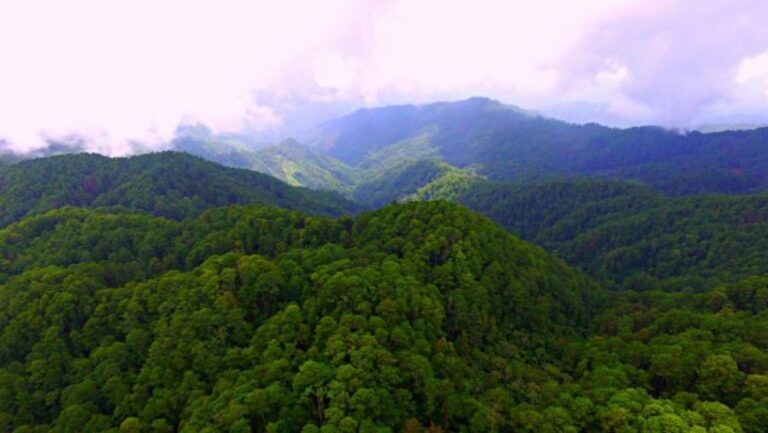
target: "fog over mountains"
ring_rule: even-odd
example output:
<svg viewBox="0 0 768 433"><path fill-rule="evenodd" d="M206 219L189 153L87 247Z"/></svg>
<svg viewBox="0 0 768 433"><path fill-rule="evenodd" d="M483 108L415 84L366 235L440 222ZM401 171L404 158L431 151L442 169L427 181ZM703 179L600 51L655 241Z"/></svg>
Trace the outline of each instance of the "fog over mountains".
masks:
<svg viewBox="0 0 768 433"><path fill-rule="evenodd" d="M658 125L688 130L703 125L765 124L768 106L768 30L761 24L768 21L768 6L761 0L676 0L661 2L630 0L585 0L576 4L557 0L517 3L494 0L462 2L387 0L330 0L328 4L308 5L299 0L259 3L233 0L224 4L171 0L160 6L148 0L139 0L114 8L84 0L74 0L63 6L52 0L41 0L47 13L41 17L39 5L0 5L0 53L4 65L0 78L0 136L12 149L25 152L39 150L49 141L70 142L83 138L86 150L115 156L165 148L179 124L206 124L219 134L243 133L263 141L278 142L320 122L363 108L453 100L483 95L576 123L595 122L612 126Z"/></svg>

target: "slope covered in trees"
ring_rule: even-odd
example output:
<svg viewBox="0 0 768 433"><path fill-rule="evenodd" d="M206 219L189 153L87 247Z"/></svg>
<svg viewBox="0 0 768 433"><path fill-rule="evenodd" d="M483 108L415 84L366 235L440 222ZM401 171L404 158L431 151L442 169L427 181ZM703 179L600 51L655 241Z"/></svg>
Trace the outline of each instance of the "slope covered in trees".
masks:
<svg viewBox="0 0 768 433"><path fill-rule="evenodd" d="M305 186L313 189L346 192L355 184L360 173L350 167L314 148L301 144L294 140L287 140L276 145L259 150L254 153L250 169L266 173L281 179L292 185Z"/></svg>
<svg viewBox="0 0 768 433"><path fill-rule="evenodd" d="M269 176L246 170L227 168L183 153L166 152L126 158L109 158L92 154L66 155L30 160L0 168L0 227L26 216L65 206L116 207L146 211L157 215L178 219L196 215L206 208L238 203L252 203L265 204L322 214L335 215L355 211L358 207L335 193L314 191L290 186Z"/></svg>
<svg viewBox="0 0 768 433"><path fill-rule="evenodd" d="M307 146L290 139L275 145L262 144L255 148L248 148L246 143L240 143L210 134L186 134L174 140L173 146L175 150L189 153L226 166L249 169L273 176L295 186L302 186L318 190L332 190L347 193L357 181L358 171L336 159L327 155L319 149Z"/></svg>
<svg viewBox="0 0 768 433"><path fill-rule="evenodd" d="M112 214L102 210L64 209L24 220L2 231L2 248L14 247L14 259L2 263L8 277L0 289L0 423L2 431L295 431L325 426L325 431L390 430L433 424L452 430L466 426L484 405L479 399L495 386L519 387L513 374L505 378L500 361L514 368L552 359L558 339L576 337L601 299L597 288L584 277L530 245L513 238L481 216L447 203L421 203L391 207L355 218L325 219L282 210L253 207L232 207L209 210L196 219L176 222L148 215Z"/></svg>
<svg viewBox="0 0 768 433"><path fill-rule="evenodd" d="M750 193L768 188L768 128L707 133L674 131L656 127L612 128L595 124L577 125L548 118L485 98L472 98L462 101L413 106L394 106L362 110L323 124L301 137L302 145L293 139L271 146L260 144L253 148L228 136L219 137L210 133L181 135L173 147L222 164L264 172L291 184L315 189L334 190L372 205L380 205L392 198L402 200L412 194L423 197L438 193L457 180L445 179L435 185L427 186L433 179L424 172L429 164L440 163L455 170L452 177L471 175L493 180L526 183L581 177L637 181L671 195L691 195L705 193ZM387 180L399 176L421 163L416 179L424 178L426 183L418 185L412 179L406 194L398 195L400 183L388 189Z"/></svg>
<svg viewBox="0 0 768 433"><path fill-rule="evenodd" d="M398 148L417 137L426 143L419 146L434 149L442 160L458 168L474 167L479 173L494 180L537 181L563 177L587 176L640 181L670 194L690 194L714 192L742 193L766 188L768 180L768 128L743 131L729 131L705 134L697 132L682 133L655 127L641 127L625 129L610 128L595 124L576 125L550 119L484 98L472 98L464 101L416 106L396 106L364 110L328 122L306 137L306 141L325 149L331 155L352 166L360 166L373 155L387 155L391 147Z"/></svg>
<svg viewBox="0 0 768 433"><path fill-rule="evenodd" d="M176 221L150 215L94 209L67 208L31 216L0 231L4 278L0 285L0 431L28 432L443 432L764 432L768 419L768 279L754 276L698 294L603 292L584 276L531 245L514 238L482 216L445 201L392 205L372 213L334 219L257 206L233 206L208 210L196 218Z"/></svg>
<svg viewBox="0 0 768 433"><path fill-rule="evenodd" d="M669 197L638 184L590 180L573 180L531 185L477 182L459 198L460 202L487 215L521 237L556 253L569 263L580 267L595 277L638 289L651 287L655 280L665 280L671 289L699 288L756 274L768 274L768 264L764 259L764 252L768 247L768 194L734 196L716 195Z"/></svg>
<svg viewBox="0 0 768 433"><path fill-rule="evenodd" d="M437 160L418 160L411 163L405 163L400 166L379 170L365 181L357 185L351 195L355 201L376 208L387 204L392 201L436 198L447 199L455 199L463 185L468 187L474 183L476 175L466 170L461 170Z"/></svg>
<svg viewBox="0 0 768 433"><path fill-rule="evenodd" d="M0 432L668 432L759 433L768 431L768 267L762 257L768 245L768 195L670 197L639 183L583 179L530 184L488 181L495 176L486 163L446 162L445 150L470 145L468 156L489 160L508 156L485 148L485 139L508 141L495 126L512 118L543 120L484 100L388 111L387 117L401 120L405 132L379 125L378 113L361 123L364 126L343 140L369 140L357 153L346 192L377 206L395 200L429 200L448 197L483 213L523 238L538 243L559 257L514 237L490 220L457 204L440 201L393 204L371 213L335 218L304 213L336 215L356 210L357 206L333 194L294 188L261 173L227 169L177 152L114 160L93 155L61 156L0 167ZM316 150L285 142L282 149L271 148L269 169L301 183L301 174L336 164ZM556 152L556 146L515 152L516 181L570 174L560 166L568 155L552 158L553 166L542 166L536 155ZM614 156L645 176L645 171L663 173L664 161L635 164L643 152L611 155L597 176L614 177ZM680 185L672 194L710 190L695 168L706 167L716 174L722 159L686 170L692 183L658 177L669 185ZM481 110L488 136L469 124L454 123ZM590 141L574 143L571 165L581 161ZM762 160L755 152L753 166L732 173L755 173ZM574 264L606 284L603 286L564 263ZM223 158L240 158L213 145ZM636 131L660 139L650 128ZM305 167L292 166L294 159L308 162Z"/></svg>

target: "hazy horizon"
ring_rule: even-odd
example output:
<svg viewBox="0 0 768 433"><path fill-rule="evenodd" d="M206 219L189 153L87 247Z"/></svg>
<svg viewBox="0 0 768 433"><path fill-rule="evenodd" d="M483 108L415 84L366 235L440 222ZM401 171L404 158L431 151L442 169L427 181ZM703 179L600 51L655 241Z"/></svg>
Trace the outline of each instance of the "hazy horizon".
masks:
<svg viewBox="0 0 768 433"><path fill-rule="evenodd" d="M418 104L482 96L575 123L595 122L613 126L652 125L687 129L717 125L751 126L768 123L768 27L768 3L756 0L650 1L626 0L547 1L362 1L340 0L313 2L182 1L121 3L80 0L65 3L43 0L18 3L0 1L0 138L8 149L22 153L45 147L48 140L85 139L84 149L115 156L165 146L180 124L202 123L218 133L242 133L257 137L285 138L308 126L362 108L401 104Z"/></svg>

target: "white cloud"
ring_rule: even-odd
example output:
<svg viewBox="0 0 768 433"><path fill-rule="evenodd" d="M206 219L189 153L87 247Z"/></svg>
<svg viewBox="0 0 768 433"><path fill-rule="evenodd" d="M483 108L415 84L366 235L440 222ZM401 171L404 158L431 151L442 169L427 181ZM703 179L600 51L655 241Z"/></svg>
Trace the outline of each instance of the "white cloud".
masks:
<svg viewBox="0 0 768 433"><path fill-rule="evenodd" d="M91 148L110 154L131 153L137 140L156 147L166 142L179 122L200 121L219 131L287 129L350 107L485 95L532 108L579 101L597 103L630 122L682 124L715 112L768 111L765 99L768 40L768 4L761 0L418 0L256 0L133 0L129 2L113 0L0 0L0 134L18 151L45 145L43 137L88 136Z"/></svg>
<svg viewBox="0 0 768 433"><path fill-rule="evenodd" d="M170 137L179 122L192 119L206 123L216 130L231 130L246 127L268 127L280 122L275 113L258 105L251 97L252 91L265 88L314 47L329 43L341 23L344 1L307 2L290 0L277 2L251 1L111 1L77 0L64 2L31 0L23 2L1 1L0 9L0 136L6 136L16 149L27 150L43 145L42 139L78 133L110 145L99 145L109 153L123 153L131 149L124 144L132 139L161 143Z"/></svg>
<svg viewBox="0 0 768 433"><path fill-rule="evenodd" d="M743 59L740 63L736 75L736 81L739 85L747 88L751 90L755 88L762 91L762 95L764 99L768 99L768 50L761 54Z"/></svg>

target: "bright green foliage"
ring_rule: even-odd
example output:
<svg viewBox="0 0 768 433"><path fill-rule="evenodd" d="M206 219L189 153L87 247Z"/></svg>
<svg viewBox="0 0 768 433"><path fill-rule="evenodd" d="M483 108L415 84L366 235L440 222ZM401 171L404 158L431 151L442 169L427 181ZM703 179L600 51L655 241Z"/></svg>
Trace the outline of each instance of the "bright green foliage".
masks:
<svg viewBox="0 0 768 433"><path fill-rule="evenodd" d="M351 195L355 201L374 207L380 207L393 201L406 200L418 200L441 199L454 200L476 180L477 176L466 170L461 170L436 160L422 160L378 172L371 179L358 185Z"/></svg>
<svg viewBox="0 0 768 433"><path fill-rule="evenodd" d="M348 192L357 181L358 171L336 159L324 154L320 149L303 145L291 139L287 140L276 145L264 146L253 146L220 136L215 136L208 131L201 134L183 134L173 142L173 148L227 166L253 170L273 176L295 186L302 186L320 190L329 190Z"/></svg>
<svg viewBox="0 0 768 433"><path fill-rule="evenodd" d="M223 138L217 142L215 137L189 137L177 139L174 143L175 148L223 164L235 167L246 168L271 175L292 185L340 192L360 203L377 208L396 200L434 198L454 199L459 195L453 191L463 191L477 177L472 171L459 169L441 161L438 152L429 142L430 134L426 132L413 138L391 145L384 151L371 153L357 167L350 166L328 155L320 148L303 145L293 140L287 140L279 144L256 150L247 150L230 146Z"/></svg>
<svg viewBox="0 0 768 433"><path fill-rule="evenodd" d="M276 145L256 151L248 168L271 175L283 180L292 185L303 186L319 190L331 190L345 192L357 181L358 172L335 159L324 154L321 150L300 144L294 140L287 140Z"/></svg>

